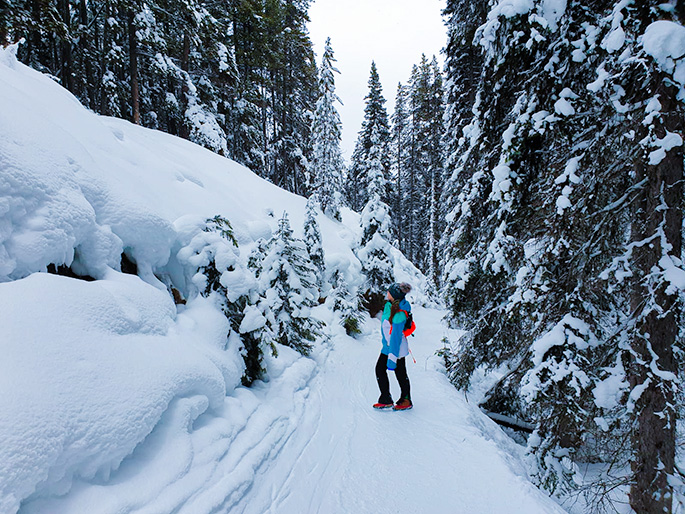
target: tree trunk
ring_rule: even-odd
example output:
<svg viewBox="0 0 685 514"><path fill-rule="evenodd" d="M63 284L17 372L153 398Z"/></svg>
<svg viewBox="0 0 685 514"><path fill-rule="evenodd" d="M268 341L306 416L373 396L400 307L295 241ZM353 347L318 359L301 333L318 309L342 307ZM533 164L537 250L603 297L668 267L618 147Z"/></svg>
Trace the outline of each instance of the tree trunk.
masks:
<svg viewBox="0 0 685 514"><path fill-rule="evenodd" d="M185 139L190 139L190 127L185 117L188 106L188 99L190 91L188 83L189 77L188 73L189 67L190 45L190 39L187 31L185 30L183 40L183 53L181 61L181 68L184 72L183 77L181 101L183 113L182 114L182 118L179 136Z"/></svg>
<svg viewBox="0 0 685 514"><path fill-rule="evenodd" d="M635 204L632 226L632 240L637 245L633 252L632 265L635 277L631 306L637 320L632 341L633 360L628 371L631 389L634 395L643 388L633 409L634 423L632 446L635 454L631 463L633 481L630 492L630 504L636 513L672 513L672 489L667 480L674 470L675 450L675 365L673 347L678 330L677 295L667 290L668 282L654 278L654 273L659 267L660 260L668 254L679 258L681 254L682 203L683 193L683 146L670 150L661 162L655 165L649 165L644 150L635 165L636 182L646 181ZM665 86L662 80L656 92L662 105L663 120L656 130L657 137L664 138L666 131L682 134L683 126L674 88Z"/></svg>
<svg viewBox="0 0 685 514"><path fill-rule="evenodd" d="M102 45L99 54L100 64L98 76L98 82L100 93L100 114L111 115L109 104L108 93L104 87L104 74L107 69L107 55L108 51L111 46L111 28L107 21L111 15L111 8L109 3L105 3L103 18L104 22L102 25Z"/></svg>
<svg viewBox="0 0 685 514"><path fill-rule="evenodd" d="M71 30L70 7L68 0L59 0L58 5L61 18L66 28L66 34L59 36L60 44L61 63L60 72L62 85L73 93L75 92L72 56Z"/></svg>
<svg viewBox="0 0 685 514"><path fill-rule="evenodd" d="M129 49L129 70L130 76L131 98L132 120L134 124L140 124L140 102L139 93L137 55L137 39L134 20L134 14L132 10L128 10L128 27Z"/></svg>
<svg viewBox="0 0 685 514"><path fill-rule="evenodd" d="M396 196L397 194L396 209L394 213L393 213L396 220L396 237L400 251L404 251L405 249L403 229L404 221L404 213L402 209L403 205L402 190L402 136L403 128L401 125L397 130L397 178L396 185L397 189Z"/></svg>

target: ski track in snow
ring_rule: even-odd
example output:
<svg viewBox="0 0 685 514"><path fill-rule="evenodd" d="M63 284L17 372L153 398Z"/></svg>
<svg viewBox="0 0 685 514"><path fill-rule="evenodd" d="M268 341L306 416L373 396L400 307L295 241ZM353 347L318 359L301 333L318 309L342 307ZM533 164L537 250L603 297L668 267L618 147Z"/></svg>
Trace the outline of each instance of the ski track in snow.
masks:
<svg viewBox="0 0 685 514"><path fill-rule="evenodd" d="M371 406L379 396L373 370L380 348L380 324L376 319L367 324L367 332L356 341L339 332L319 348L311 360L286 352L270 363L278 369L272 382L250 389L238 388L218 412L207 410L207 398L202 395L174 399L157 426L111 476L76 480L66 497L35 498L23 505L19 513L171 513L310 514L375 513L469 513L548 514L565 512L528 481L515 444L450 385L435 354L444 331L440 323L441 311L416 308L417 334L410 342L418 364L408 363L414 408L407 412L375 411ZM390 384L395 398L400 394L394 375Z"/></svg>
<svg viewBox="0 0 685 514"><path fill-rule="evenodd" d="M440 371L440 360L435 354L444 331L440 323L441 311L416 309L420 331L409 341L418 364L408 363L415 407L407 412L375 411L370 407L378 395L373 369L380 349L380 324L374 319L372 333L355 341L343 336L334 338L334 347L323 361L311 384L312 394L308 400L307 412L297 430L275 460L271 461L237 506L236 512L246 514L269 513L450 513L552 513L564 511L531 484L527 479L515 445L493 423L467 402ZM391 387L396 400L400 390L392 375Z"/></svg>

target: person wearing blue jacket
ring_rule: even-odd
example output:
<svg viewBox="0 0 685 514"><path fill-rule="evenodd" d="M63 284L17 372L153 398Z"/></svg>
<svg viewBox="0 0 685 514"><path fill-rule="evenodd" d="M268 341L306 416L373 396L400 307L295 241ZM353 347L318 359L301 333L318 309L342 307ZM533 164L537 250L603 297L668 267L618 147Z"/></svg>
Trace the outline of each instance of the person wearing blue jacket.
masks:
<svg viewBox="0 0 685 514"><path fill-rule="evenodd" d="M405 357L409 354L407 339L403 332L408 315L411 311L411 307L405 297L411 290L411 286L406 283L393 283L388 289L381 324L382 346L381 353L376 364L375 371L380 393L379 401L372 406L377 409L385 409L404 410L411 409L413 405L410 396L410 382L407 374ZM394 371L401 390L400 398L395 405L391 395L387 370Z"/></svg>

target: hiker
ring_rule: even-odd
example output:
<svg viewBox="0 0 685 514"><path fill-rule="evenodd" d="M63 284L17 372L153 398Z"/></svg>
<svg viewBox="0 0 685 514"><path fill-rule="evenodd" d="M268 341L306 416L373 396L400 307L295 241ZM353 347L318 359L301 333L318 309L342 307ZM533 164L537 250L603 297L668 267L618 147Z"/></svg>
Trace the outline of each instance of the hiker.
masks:
<svg viewBox="0 0 685 514"><path fill-rule="evenodd" d="M372 406L377 409L407 410L412 408L410 393L410 383L407 374L405 357L409 354L407 338L405 334L405 326L411 311L411 307L405 297L411 290L411 286L406 283L393 283L388 289L382 319L381 331L382 337L382 349L375 368L376 377L381 394L377 403ZM401 390L400 398L395 405L391 396L387 370L394 371Z"/></svg>

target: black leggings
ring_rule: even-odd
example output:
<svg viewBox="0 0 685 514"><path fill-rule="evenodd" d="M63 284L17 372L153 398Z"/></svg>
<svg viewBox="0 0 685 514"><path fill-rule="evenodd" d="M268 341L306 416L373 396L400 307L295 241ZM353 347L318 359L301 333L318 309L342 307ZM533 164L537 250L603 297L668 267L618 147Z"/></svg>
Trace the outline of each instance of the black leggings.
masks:
<svg viewBox="0 0 685 514"><path fill-rule="evenodd" d="M375 370L376 376L380 391L379 403L384 403L388 404L393 403L392 399L387 371L387 364L388 356L381 353L376 364ZM406 398L410 399L410 382L407 374L405 357L397 359L397 365L395 370L395 374L401 389L401 398Z"/></svg>

